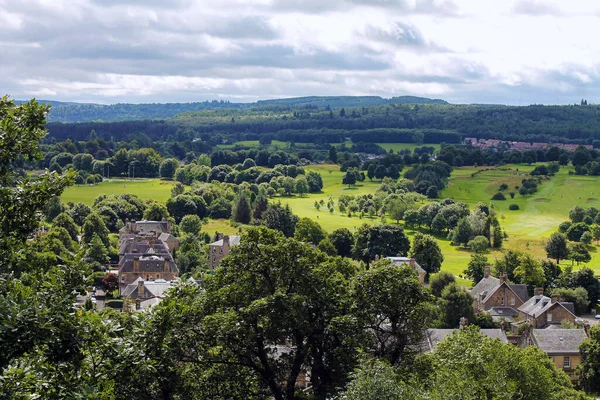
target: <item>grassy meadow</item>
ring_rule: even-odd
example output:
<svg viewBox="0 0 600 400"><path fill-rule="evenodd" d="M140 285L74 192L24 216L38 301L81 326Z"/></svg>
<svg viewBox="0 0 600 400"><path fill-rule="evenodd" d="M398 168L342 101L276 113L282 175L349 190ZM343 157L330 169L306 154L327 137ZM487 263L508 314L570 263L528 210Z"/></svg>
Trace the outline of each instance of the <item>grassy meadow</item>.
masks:
<svg viewBox="0 0 600 400"><path fill-rule="evenodd" d="M479 202L493 203L503 228L509 235L504 248L527 251L540 258L545 257L543 247L545 239L558 229L559 223L568 219L568 212L575 205L586 207L594 206L600 208L600 180L595 177L569 175L570 168L563 168L554 176L542 183L535 194L523 197L515 189L534 167L525 165L511 165L502 167L457 168L453 171L448 187L441 192L440 198L450 197L457 201L463 201L473 206ZM377 181L366 181L350 187L341 183L343 174L336 165L325 164L306 167L306 171L315 171L322 175L324 186L322 193L279 198L274 200L291 206L296 215L313 219L321 224L328 232L343 227L353 230L364 223L375 224L382 222L378 217L370 218L366 216L361 219L356 215L351 218L337 210L337 199L341 194L354 195L374 193L379 185ZM163 202L169 198L173 183L155 179L111 180L92 186L80 185L67 188L62 197L63 202L83 202L91 205L95 197L102 193L113 194L132 193L143 199L152 199ZM441 235L438 239L445 258L442 269L460 276L469 260L471 252L450 245L449 241ZM202 229L212 234L217 231L229 234L237 233L238 229L225 220L210 220ZM587 265L600 274L600 258L596 246L590 246L592 261ZM335 212L330 213L325 206L318 210L314 207L314 202L323 199L326 204L330 196L336 200ZM504 191L506 201L490 201L491 197L497 192L503 182L510 187ZM492 260L502 254L498 251L492 251L487 256ZM512 203L518 204L520 209L512 212L508 207ZM514 199L509 198L511 190L516 193ZM562 266L570 265L570 261L563 261ZM413 236L414 232L407 228L408 235Z"/></svg>

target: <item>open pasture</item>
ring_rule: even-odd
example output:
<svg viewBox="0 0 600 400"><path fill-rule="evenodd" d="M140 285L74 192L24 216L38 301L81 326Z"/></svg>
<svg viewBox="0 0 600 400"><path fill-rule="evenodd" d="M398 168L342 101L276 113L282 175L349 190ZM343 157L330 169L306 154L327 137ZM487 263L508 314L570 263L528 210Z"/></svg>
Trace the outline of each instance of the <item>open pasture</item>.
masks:
<svg viewBox="0 0 600 400"><path fill-rule="evenodd" d="M111 179L95 185L76 185L66 188L60 199L64 202L82 202L90 206L96 197L101 194L133 194L138 196L144 200L155 200L161 202L165 202L170 196L172 187L174 183L173 181L163 181L159 179Z"/></svg>

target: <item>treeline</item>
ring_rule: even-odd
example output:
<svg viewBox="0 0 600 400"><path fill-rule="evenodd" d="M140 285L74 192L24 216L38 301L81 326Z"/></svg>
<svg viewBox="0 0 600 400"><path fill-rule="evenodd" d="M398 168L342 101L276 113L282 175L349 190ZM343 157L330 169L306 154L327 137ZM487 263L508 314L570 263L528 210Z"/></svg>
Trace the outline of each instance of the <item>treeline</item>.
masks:
<svg viewBox="0 0 600 400"><path fill-rule="evenodd" d="M526 107L451 105L435 104L410 105L406 104L390 104L375 106L362 106L337 110L307 106L298 107L266 105L245 109L223 109L210 111L192 111L179 114L171 119L154 121L90 122L78 124L49 123L48 128L52 136L62 140L68 137L81 141L93 128L101 137L118 139L129 134L144 133L154 140L165 140L187 130L197 138L219 136L241 140L256 140L265 135L270 135L273 139L298 142L302 143L324 141L336 143L354 135L353 141L376 142L416 142L420 138L426 143L457 143L464 137L491 138L512 141L539 142L557 142L581 144L591 144L598 139L596 145L600 146L600 114L596 105L568 106L550 106L534 105ZM415 137L414 133L423 133Z"/></svg>

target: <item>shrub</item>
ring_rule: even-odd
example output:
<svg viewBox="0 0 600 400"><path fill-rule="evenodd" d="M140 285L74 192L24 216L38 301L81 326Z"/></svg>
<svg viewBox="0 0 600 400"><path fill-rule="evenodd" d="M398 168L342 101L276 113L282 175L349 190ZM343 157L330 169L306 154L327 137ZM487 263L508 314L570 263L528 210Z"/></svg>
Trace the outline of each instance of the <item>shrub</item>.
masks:
<svg viewBox="0 0 600 400"><path fill-rule="evenodd" d="M495 194L494 194L492 198L490 199L495 200L506 200L506 198L504 194L500 192L499 192Z"/></svg>
<svg viewBox="0 0 600 400"><path fill-rule="evenodd" d="M519 210L519 208L520 208L518 204L517 204L514 203L509 205L509 210Z"/></svg>

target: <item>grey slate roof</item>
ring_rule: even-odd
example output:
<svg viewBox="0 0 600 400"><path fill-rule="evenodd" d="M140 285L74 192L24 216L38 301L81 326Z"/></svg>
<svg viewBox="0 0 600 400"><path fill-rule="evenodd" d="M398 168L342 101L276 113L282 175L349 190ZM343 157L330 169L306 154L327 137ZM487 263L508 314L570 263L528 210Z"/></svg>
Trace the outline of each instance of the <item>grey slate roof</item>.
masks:
<svg viewBox="0 0 600 400"><path fill-rule="evenodd" d="M438 344L458 329L429 329L426 331L425 340L426 342L424 348L425 351L433 351ZM488 337L492 339L499 339L503 344L507 344L508 342L506 335L502 329L480 329L481 334Z"/></svg>
<svg viewBox="0 0 600 400"><path fill-rule="evenodd" d="M528 290L527 289L527 285L523 284L508 284L508 285L513 291L521 300L522 302L526 302L529 298Z"/></svg>
<svg viewBox="0 0 600 400"><path fill-rule="evenodd" d="M544 313L554 306L562 307L575 316L566 306L559 302L553 304L550 297L542 295L536 295L531 298L520 307L519 306L518 310L532 317L536 318Z"/></svg>
<svg viewBox="0 0 600 400"><path fill-rule="evenodd" d="M503 306L499 306L497 307L493 307L488 310L489 314L493 316L515 317L519 315L518 311L512 307Z"/></svg>
<svg viewBox="0 0 600 400"><path fill-rule="evenodd" d="M236 235L231 235L233 236L229 236L229 240L230 246L239 245L240 241L240 236ZM221 247L223 246L223 239L221 239L210 244L210 246L214 246Z"/></svg>
<svg viewBox="0 0 600 400"><path fill-rule="evenodd" d="M123 290L122 295L124 297L129 297L133 295L131 294L137 293L138 285L138 281L144 281L143 285L150 295L154 297L164 297L164 292L170 288L172 282L161 279L158 279L154 281L145 281L140 277L130 284Z"/></svg>
<svg viewBox="0 0 600 400"><path fill-rule="evenodd" d="M481 301L493 292L500 284L500 279L490 275L489 277L481 279L471 290L471 294L476 301Z"/></svg>
<svg viewBox="0 0 600 400"><path fill-rule="evenodd" d="M404 264L408 266L410 266L410 262L411 258L405 257L401 257L397 256L399 257L387 257L385 258L391 260L394 265L400 265ZM426 272L415 260L414 262L415 270L419 273L426 273Z"/></svg>
<svg viewBox="0 0 600 400"><path fill-rule="evenodd" d="M583 329L533 329L531 336L534 344L549 355L558 354L579 354L579 346L587 336Z"/></svg>

